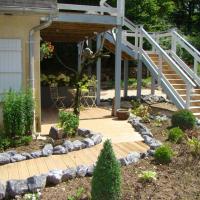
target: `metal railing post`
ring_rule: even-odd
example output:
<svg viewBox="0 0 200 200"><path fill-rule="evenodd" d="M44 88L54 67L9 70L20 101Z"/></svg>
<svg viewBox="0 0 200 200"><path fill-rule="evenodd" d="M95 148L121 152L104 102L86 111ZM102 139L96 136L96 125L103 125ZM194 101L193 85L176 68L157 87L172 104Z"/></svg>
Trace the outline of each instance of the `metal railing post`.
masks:
<svg viewBox="0 0 200 200"><path fill-rule="evenodd" d="M198 62L194 57L194 72L198 77Z"/></svg>
<svg viewBox="0 0 200 200"><path fill-rule="evenodd" d="M158 86L161 86L161 81L162 73L163 63L163 59L161 53L159 53L159 61L158 68L159 66L158 80Z"/></svg>
<svg viewBox="0 0 200 200"><path fill-rule="evenodd" d="M172 38L171 42L172 42L171 46L171 50L176 54L177 48L177 43L175 34L174 34L172 30L171 35L172 33Z"/></svg>
<svg viewBox="0 0 200 200"><path fill-rule="evenodd" d="M124 23L125 9L125 0L117 0L117 8L118 12L117 19L117 24L119 25L123 25Z"/></svg>

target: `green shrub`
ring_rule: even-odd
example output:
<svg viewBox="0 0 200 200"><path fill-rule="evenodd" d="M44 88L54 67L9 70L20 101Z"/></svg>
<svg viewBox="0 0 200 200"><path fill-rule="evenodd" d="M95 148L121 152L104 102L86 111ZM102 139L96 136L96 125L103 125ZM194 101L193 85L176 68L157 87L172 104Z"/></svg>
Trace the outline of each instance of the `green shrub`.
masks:
<svg viewBox="0 0 200 200"><path fill-rule="evenodd" d="M27 134L27 133L32 131L33 123L33 117L34 105L32 96L32 92L29 90L26 92L19 92L11 91L7 92L4 98L3 109L3 118L5 134L11 137L21 136Z"/></svg>
<svg viewBox="0 0 200 200"><path fill-rule="evenodd" d="M168 140L175 143L180 143L184 136L184 132L179 127L175 127L175 128L170 129L168 135Z"/></svg>
<svg viewBox="0 0 200 200"><path fill-rule="evenodd" d="M33 136L24 136L19 140L21 140L21 144L24 145L29 145L31 142L33 138L31 137Z"/></svg>
<svg viewBox="0 0 200 200"><path fill-rule="evenodd" d="M192 139L188 139L188 142L187 143L193 156L196 157L200 156L200 142L197 138L193 137Z"/></svg>
<svg viewBox="0 0 200 200"><path fill-rule="evenodd" d="M11 143L10 139L7 137L6 137L4 133L0 133L0 150L6 150L9 146L10 148Z"/></svg>
<svg viewBox="0 0 200 200"><path fill-rule="evenodd" d="M98 158L97 164L94 170L92 182L92 190L91 192L92 200L118 200L120 199L121 185L121 178L120 165L116 158L110 141L108 140L106 141L105 141L103 149L100 154Z"/></svg>
<svg viewBox="0 0 200 200"><path fill-rule="evenodd" d="M165 145L163 145L156 149L155 154L154 156L156 161L161 164L166 164L170 162L171 162L173 156L173 152L171 148L169 146Z"/></svg>
<svg viewBox="0 0 200 200"><path fill-rule="evenodd" d="M178 127L182 129L183 130L190 129L194 128L196 119L195 118L195 117L191 111L187 110L181 110L176 112L175 112L172 117L172 126L174 127Z"/></svg>
<svg viewBox="0 0 200 200"><path fill-rule="evenodd" d="M64 133L68 136L75 136L77 131L77 129L79 125L79 120L78 116L71 112L67 112L62 110L59 113L59 123L60 127L62 127L64 131Z"/></svg>
<svg viewBox="0 0 200 200"><path fill-rule="evenodd" d="M150 182L154 180L156 180L157 173L153 171L144 171L140 173L139 176L140 179L145 182Z"/></svg>

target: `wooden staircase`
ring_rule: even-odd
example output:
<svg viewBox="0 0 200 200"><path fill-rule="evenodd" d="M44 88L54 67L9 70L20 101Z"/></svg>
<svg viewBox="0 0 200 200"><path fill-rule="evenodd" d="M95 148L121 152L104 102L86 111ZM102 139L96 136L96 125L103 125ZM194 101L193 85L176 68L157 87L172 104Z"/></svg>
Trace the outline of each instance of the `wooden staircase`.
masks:
<svg viewBox="0 0 200 200"><path fill-rule="evenodd" d="M162 64L162 73L165 77L170 83L171 85L185 102L186 100L186 95L187 97L186 85L179 74L177 74L175 70L173 70L169 64L167 62L163 61L162 62L159 60L159 58L158 54L148 54L151 59L158 68L159 68L159 63L161 62ZM189 110L191 110L194 114L196 117L200 118L200 88L198 87L192 88L190 100L191 98Z"/></svg>

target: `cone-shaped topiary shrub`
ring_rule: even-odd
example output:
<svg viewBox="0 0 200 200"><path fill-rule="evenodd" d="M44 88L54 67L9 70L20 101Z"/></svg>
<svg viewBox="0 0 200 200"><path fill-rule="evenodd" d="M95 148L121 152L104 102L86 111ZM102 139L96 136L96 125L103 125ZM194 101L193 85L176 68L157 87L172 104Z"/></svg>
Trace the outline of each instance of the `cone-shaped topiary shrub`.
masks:
<svg viewBox="0 0 200 200"><path fill-rule="evenodd" d="M120 198L121 184L121 176L120 165L114 154L112 146L110 141L108 140L104 142L104 146L98 158L97 164L94 170L92 182L92 190L91 192L92 200L119 200Z"/></svg>
<svg viewBox="0 0 200 200"><path fill-rule="evenodd" d="M172 126L174 127L178 127L182 129L183 130L190 129L194 128L196 119L195 118L195 117L191 111L183 109L183 110L178 111L173 114L172 117Z"/></svg>

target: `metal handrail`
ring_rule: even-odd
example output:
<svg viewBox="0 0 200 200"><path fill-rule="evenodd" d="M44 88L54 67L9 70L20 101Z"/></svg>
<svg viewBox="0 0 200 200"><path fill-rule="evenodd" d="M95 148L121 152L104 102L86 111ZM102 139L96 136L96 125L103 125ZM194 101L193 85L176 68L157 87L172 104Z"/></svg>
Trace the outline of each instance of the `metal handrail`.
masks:
<svg viewBox="0 0 200 200"><path fill-rule="evenodd" d="M141 27L141 32L152 46L155 48L156 48L156 50L160 52L164 58L174 69L183 79L185 82L190 84L191 86L196 87L196 84L191 81L191 80L182 70L173 60L160 46L158 43L156 43L154 39L142 28Z"/></svg>
<svg viewBox="0 0 200 200"><path fill-rule="evenodd" d="M175 31L172 31L172 33L186 45L188 46L186 47L189 47L195 54L199 56L200 59L200 52L193 46L185 39L179 34Z"/></svg>

